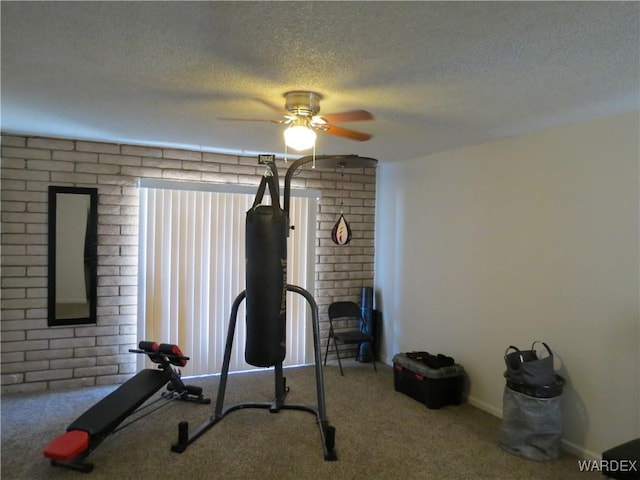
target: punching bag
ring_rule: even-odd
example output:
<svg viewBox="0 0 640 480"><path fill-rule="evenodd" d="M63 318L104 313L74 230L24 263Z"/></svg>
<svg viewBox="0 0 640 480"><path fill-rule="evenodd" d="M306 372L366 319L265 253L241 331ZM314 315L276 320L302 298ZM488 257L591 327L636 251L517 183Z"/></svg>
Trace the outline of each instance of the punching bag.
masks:
<svg viewBox="0 0 640 480"><path fill-rule="evenodd" d="M349 224L344 217L342 213L334 226L332 230L332 240L335 244L340 245L345 245L349 243L352 238L352 234L351 229Z"/></svg>
<svg viewBox="0 0 640 480"><path fill-rule="evenodd" d="M246 334L245 359L247 363L260 367L267 367L282 363L286 354L286 272L288 219L285 211L280 208L279 202L277 174L263 177L253 205L246 215ZM267 184L270 191L271 205L260 205Z"/></svg>

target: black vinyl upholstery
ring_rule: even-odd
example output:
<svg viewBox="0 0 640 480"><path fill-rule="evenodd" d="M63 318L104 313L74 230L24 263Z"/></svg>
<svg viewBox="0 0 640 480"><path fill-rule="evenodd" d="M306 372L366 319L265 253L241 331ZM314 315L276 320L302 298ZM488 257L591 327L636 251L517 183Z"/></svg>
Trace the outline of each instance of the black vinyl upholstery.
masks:
<svg viewBox="0 0 640 480"><path fill-rule="evenodd" d="M170 381L171 375L170 370L159 370L146 369L141 371L110 394L97 403L74 421L67 429L67 431L78 430L86 431L92 436L100 435L113 430L126 418L154 394Z"/></svg>

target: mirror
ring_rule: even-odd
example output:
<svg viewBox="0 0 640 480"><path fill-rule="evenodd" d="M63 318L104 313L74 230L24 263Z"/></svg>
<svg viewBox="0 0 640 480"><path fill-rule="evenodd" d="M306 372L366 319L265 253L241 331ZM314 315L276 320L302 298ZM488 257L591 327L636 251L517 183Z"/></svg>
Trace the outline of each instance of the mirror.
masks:
<svg viewBox="0 0 640 480"><path fill-rule="evenodd" d="M52 326L96 323L97 285L97 189L69 187L49 186L48 272L48 325Z"/></svg>

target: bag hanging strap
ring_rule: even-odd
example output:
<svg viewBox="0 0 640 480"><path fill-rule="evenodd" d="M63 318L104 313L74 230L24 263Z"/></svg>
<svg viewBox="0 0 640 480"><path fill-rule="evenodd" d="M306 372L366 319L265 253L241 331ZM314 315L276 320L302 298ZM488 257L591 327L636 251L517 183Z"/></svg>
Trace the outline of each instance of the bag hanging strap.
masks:
<svg viewBox="0 0 640 480"><path fill-rule="evenodd" d="M272 208L274 209L274 213L277 214L281 212L279 201L279 190L277 170L275 168L274 164L262 178L255 196L254 202L251 208L252 210L261 204L266 188L268 185L271 199Z"/></svg>
<svg viewBox="0 0 640 480"><path fill-rule="evenodd" d="M505 352L505 358L510 352L508 351L512 349L516 352L513 353L520 352L520 350L516 347L511 345L511 346L508 347Z"/></svg>
<svg viewBox="0 0 640 480"><path fill-rule="evenodd" d="M553 354L551 350L545 342L539 341L534 341L532 344L532 348L531 346L532 351L535 351L535 347L536 343L541 343L546 349L549 355L549 357L553 357Z"/></svg>

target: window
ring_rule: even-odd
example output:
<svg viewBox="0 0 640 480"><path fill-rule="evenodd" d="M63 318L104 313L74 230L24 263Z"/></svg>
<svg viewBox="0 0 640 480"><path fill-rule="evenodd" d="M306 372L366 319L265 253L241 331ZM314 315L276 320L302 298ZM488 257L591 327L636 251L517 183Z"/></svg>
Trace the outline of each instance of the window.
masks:
<svg viewBox="0 0 640 480"><path fill-rule="evenodd" d="M141 339L177 344L191 360L183 370L184 375L213 374L221 371L232 302L245 288L245 213L252 206L256 189L252 187L174 183L146 180L140 186L138 333ZM316 198L319 192L309 191L291 192L290 223L295 226L288 240L288 262L287 281L313 292ZM287 355L284 366L302 365L313 361L312 332L309 324L306 303L302 297L288 292L287 307ZM245 330L244 301L239 310L229 371L242 371L256 368L244 362Z"/></svg>

